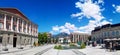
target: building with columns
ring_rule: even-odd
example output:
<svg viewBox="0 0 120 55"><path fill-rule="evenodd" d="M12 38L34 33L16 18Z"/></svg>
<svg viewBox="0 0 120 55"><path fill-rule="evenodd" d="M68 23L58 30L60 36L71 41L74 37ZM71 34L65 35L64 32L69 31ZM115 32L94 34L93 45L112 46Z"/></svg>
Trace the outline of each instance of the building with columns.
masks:
<svg viewBox="0 0 120 55"><path fill-rule="evenodd" d="M108 24L101 26L97 27L93 30L92 31L91 35L92 34L92 36L91 36L93 41L95 41L99 42L104 40L105 39L119 38L120 38L120 23L116 24Z"/></svg>
<svg viewBox="0 0 120 55"><path fill-rule="evenodd" d="M78 41L84 42L88 41L88 37L90 37L90 34L83 33L79 33L76 32L72 33L70 35L71 42L76 43L80 42Z"/></svg>
<svg viewBox="0 0 120 55"><path fill-rule="evenodd" d="M17 47L21 45L33 45L33 43L38 41L38 25L33 23L34 22L32 22L22 13L17 9L15 8L0 8L0 42L2 45L3 46L12 45L12 47Z"/></svg>

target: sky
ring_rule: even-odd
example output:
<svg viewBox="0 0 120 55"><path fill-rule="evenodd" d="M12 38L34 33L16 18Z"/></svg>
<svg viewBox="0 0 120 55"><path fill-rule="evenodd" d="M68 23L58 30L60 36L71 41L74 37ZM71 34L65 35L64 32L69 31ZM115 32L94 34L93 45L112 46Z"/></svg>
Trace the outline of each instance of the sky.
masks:
<svg viewBox="0 0 120 55"><path fill-rule="evenodd" d="M115 24L120 23L120 1L118 0L108 0L110 1L106 0L0 0L0 5L1 9L3 7L9 8L13 7L11 8L16 8L18 9L27 17L33 22L37 24L38 24L38 31L41 32L49 32L53 34L57 34L61 32L64 32L70 34L71 32L88 33L90 34L92 30L94 30L95 27L104 25L109 23L111 24Z"/></svg>

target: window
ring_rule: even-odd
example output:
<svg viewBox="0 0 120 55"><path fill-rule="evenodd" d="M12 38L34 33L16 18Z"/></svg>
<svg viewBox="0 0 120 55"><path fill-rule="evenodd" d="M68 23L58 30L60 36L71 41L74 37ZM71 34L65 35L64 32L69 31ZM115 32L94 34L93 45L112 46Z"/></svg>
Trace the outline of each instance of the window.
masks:
<svg viewBox="0 0 120 55"><path fill-rule="evenodd" d="M13 30L16 31L16 25L13 25Z"/></svg>
<svg viewBox="0 0 120 55"><path fill-rule="evenodd" d="M115 32L113 30L112 33L113 37L115 34Z"/></svg>
<svg viewBox="0 0 120 55"><path fill-rule="evenodd" d="M107 37L109 37L110 36L108 31L107 33Z"/></svg>
<svg viewBox="0 0 120 55"><path fill-rule="evenodd" d="M17 22L17 18L13 17L13 21Z"/></svg>
<svg viewBox="0 0 120 55"><path fill-rule="evenodd" d="M116 35L119 35L119 31L116 31Z"/></svg>
<svg viewBox="0 0 120 55"><path fill-rule="evenodd" d="M9 45L9 41L10 37L8 37L8 43Z"/></svg>
<svg viewBox="0 0 120 55"><path fill-rule="evenodd" d="M0 43L2 43L2 37L0 35Z"/></svg>
<svg viewBox="0 0 120 55"><path fill-rule="evenodd" d="M10 25L8 23L6 26L7 30L9 30L10 29Z"/></svg>
<svg viewBox="0 0 120 55"><path fill-rule="evenodd" d="M11 20L11 16L7 16L7 18L6 16L7 20Z"/></svg>
<svg viewBox="0 0 120 55"><path fill-rule="evenodd" d="M5 15L1 14L0 15L0 19L3 19L3 16Z"/></svg>
<svg viewBox="0 0 120 55"><path fill-rule="evenodd" d="M3 24L1 22L0 25L0 29L3 28Z"/></svg>

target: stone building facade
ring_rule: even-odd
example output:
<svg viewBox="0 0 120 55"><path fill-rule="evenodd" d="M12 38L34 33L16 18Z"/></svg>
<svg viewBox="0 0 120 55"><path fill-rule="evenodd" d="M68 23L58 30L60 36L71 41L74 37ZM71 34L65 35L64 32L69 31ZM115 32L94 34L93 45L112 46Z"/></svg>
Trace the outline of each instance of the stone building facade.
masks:
<svg viewBox="0 0 120 55"><path fill-rule="evenodd" d="M95 41L103 41L105 39L120 38L120 23L116 24L111 25L113 24L108 24L101 26L97 27L91 32L92 36L92 40Z"/></svg>
<svg viewBox="0 0 120 55"><path fill-rule="evenodd" d="M18 47L20 45L33 45L33 43L38 41L38 25L33 23L34 22L32 22L23 14L17 9L15 8L0 8L0 42L2 45L3 46L12 45L14 47Z"/></svg>
<svg viewBox="0 0 120 55"><path fill-rule="evenodd" d="M70 36L71 42L76 43L80 42L78 41L84 42L88 41L88 37L90 37L90 34L82 33L71 33Z"/></svg>

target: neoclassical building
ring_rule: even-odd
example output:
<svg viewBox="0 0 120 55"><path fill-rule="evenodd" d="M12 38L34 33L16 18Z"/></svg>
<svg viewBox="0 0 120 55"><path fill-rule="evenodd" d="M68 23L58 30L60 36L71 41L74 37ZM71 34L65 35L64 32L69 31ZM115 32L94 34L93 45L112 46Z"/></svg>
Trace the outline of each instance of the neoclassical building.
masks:
<svg viewBox="0 0 120 55"><path fill-rule="evenodd" d="M78 43L80 41L84 42L88 41L88 37L90 37L90 34L83 33L79 33L75 32L76 33L71 33L70 36L71 42L76 43Z"/></svg>
<svg viewBox="0 0 120 55"><path fill-rule="evenodd" d="M32 22L22 13L17 9L15 8L0 8L0 42L2 45L3 46L12 45L14 47L18 47L20 45L31 45L35 42L37 41L38 37L38 25L33 23L34 22Z"/></svg>
<svg viewBox="0 0 120 55"><path fill-rule="evenodd" d="M103 41L105 39L118 38L120 38L120 23L116 24L108 24L101 26L97 27L91 32L92 36L92 40L95 41Z"/></svg>

